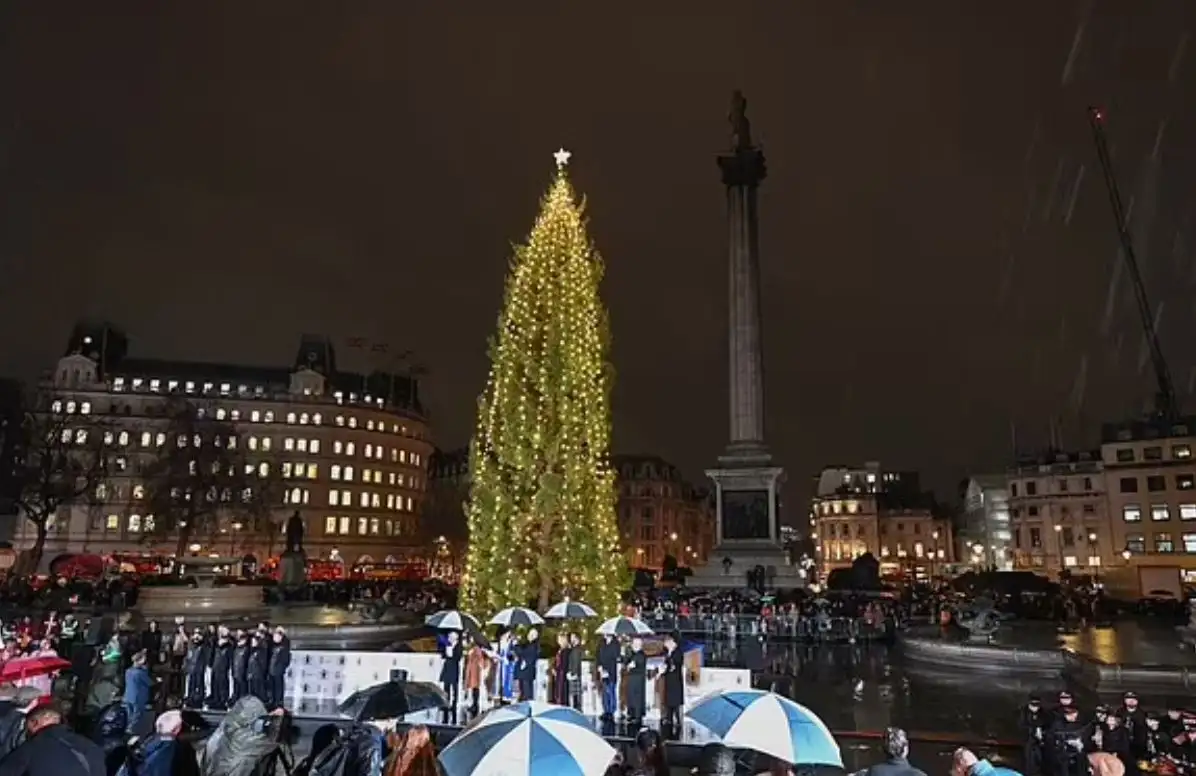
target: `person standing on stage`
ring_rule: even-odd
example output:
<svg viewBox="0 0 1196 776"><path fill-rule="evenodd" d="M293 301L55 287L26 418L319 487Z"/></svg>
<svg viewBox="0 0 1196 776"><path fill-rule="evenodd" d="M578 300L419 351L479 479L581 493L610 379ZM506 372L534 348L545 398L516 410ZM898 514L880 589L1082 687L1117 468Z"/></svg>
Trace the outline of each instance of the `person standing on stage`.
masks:
<svg viewBox="0 0 1196 776"><path fill-rule="evenodd" d="M455 712L459 702L459 689L463 649L457 632L452 631L447 634L447 642L442 650L443 661L439 679L449 703L446 714L450 711Z"/></svg>
<svg viewBox="0 0 1196 776"><path fill-rule="evenodd" d="M597 660L598 677L602 696L602 720L607 721L613 720L618 704L618 678L621 646L612 634L605 634L598 649Z"/></svg>
<svg viewBox="0 0 1196 776"><path fill-rule="evenodd" d="M568 690L568 705L579 711L582 709L582 667L584 652L580 638L577 633L570 633L569 638L569 650L566 677Z"/></svg>
<svg viewBox="0 0 1196 776"><path fill-rule="evenodd" d="M671 633L665 636L664 641L666 652L664 660L664 691L662 721L662 726L676 733L682 731L681 712L684 701L684 661L683 654L679 647L679 638L677 634Z"/></svg>
<svg viewBox="0 0 1196 776"><path fill-rule="evenodd" d="M530 701L535 700L535 686L537 670L537 665L540 655L539 632L533 628L528 631L526 643L519 648L518 657L518 667L516 677L518 682L519 696L519 701Z"/></svg>
<svg viewBox="0 0 1196 776"><path fill-rule="evenodd" d="M646 709L646 687L647 657L643 650L643 643L641 638L636 637L631 640L630 653L624 656L623 661L627 666L627 703L628 725L637 726L642 723Z"/></svg>
<svg viewBox="0 0 1196 776"><path fill-rule="evenodd" d="M558 650L552 661L550 696L550 702L563 706L569 704L568 675L568 667L570 648L567 633L562 632L557 635Z"/></svg>
<svg viewBox="0 0 1196 776"><path fill-rule="evenodd" d="M496 662L494 673L494 681L491 696L491 705L503 705L513 700L515 691L515 675L518 662L518 647L513 640L513 635L511 631L502 631L498 641L498 647L493 656Z"/></svg>

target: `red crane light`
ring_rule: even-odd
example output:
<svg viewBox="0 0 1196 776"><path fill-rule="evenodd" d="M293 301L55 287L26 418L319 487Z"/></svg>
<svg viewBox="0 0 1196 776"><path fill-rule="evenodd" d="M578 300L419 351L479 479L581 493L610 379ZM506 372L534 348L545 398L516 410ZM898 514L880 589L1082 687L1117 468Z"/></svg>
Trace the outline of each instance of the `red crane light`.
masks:
<svg viewBox="0 0 1196 776"><path fill-rule="evenodd" d="M1099 124L1103 124L1105 120L1105 113L1103 108L1094 106L1089 108L1090 114L1095 122Z"/></svg>

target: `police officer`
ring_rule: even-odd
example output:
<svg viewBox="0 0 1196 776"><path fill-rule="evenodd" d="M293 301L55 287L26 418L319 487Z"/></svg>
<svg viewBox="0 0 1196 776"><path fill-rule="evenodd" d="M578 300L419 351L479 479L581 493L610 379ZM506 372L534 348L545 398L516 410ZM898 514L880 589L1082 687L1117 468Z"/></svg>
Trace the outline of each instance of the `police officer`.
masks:
<svg viewBox="0 0 1196 776"><path fill-rule="evenodd" d="M1087 727L1079 718L1079 711L1070 701L1064 705L1061 693L1061 704L1049 731L1048 764L1051 776L1087 776L1087 759L1084 752Z"/></svg>
<svg viewBox="0 0 1196 776"><path fill-rule="evenodd" d="M1048 716L1037 695L1031 695L1026 704L1019 712L1019 727L1023 734L1024 770L1027 776L1037 776L1042 773L1044 757L1044 734L1050 723Z"/></svg>

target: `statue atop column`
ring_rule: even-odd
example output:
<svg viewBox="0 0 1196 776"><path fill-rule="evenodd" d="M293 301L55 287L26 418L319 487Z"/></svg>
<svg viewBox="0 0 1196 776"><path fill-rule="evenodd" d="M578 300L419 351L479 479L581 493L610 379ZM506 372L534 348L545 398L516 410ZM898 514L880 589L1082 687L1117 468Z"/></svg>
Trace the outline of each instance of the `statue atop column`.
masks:
<svg viewBox="0 0 1196 776"><path fill-rule="evenodd" d="M280 573L279 584L285 593L292 593L303 587L307 580L306 554L303 549L304 522L297 509L286 522L285 527L286 548L280 557Z"/></svg>
<svg viewBox="0 0 1196 776"><path fill-rule="evenodd" d="M287 542L286 552L303 552L302 544L304 531L304 524L297 509L288 520L285 528L286 544Z"/></svg>
<svg viewBox="0 0 1196 776"><path fill-rule="evenodd" d="M752 143L750 122L746 115L747 101L742 92L738 89L733 92L730 111L728 117L731 127L731 146L734 151L744 151L749 150L753 147Z"/></svg>

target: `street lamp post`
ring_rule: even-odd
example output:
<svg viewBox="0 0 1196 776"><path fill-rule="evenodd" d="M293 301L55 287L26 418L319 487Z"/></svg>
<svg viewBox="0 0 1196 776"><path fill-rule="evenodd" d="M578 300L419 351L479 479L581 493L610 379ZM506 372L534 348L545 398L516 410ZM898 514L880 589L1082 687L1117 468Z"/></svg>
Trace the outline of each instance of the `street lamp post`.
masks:
<svg viewBox="0 0 1196 776"><path fill-rule="evenodd" d="M1090 532L1088 535L1090 558L1089 562L1094 568L1093 578L1094 586L1099 586L1100 572L1100 556L1098 544L1098 536L1096 532ZM1091 564L1094 559L1096 561L1095 565Z"/></svg>
<svg viewBox="0 0 1196 776"><path fill-rule="evenodd" d="M1061 534L1063 527L1061 524L1056 523L1053 528L1056 535L1056 546L1059 562L1059 570L1058 575L1061 580L1064 566L1063 551L1061 540Z"/></svg>

